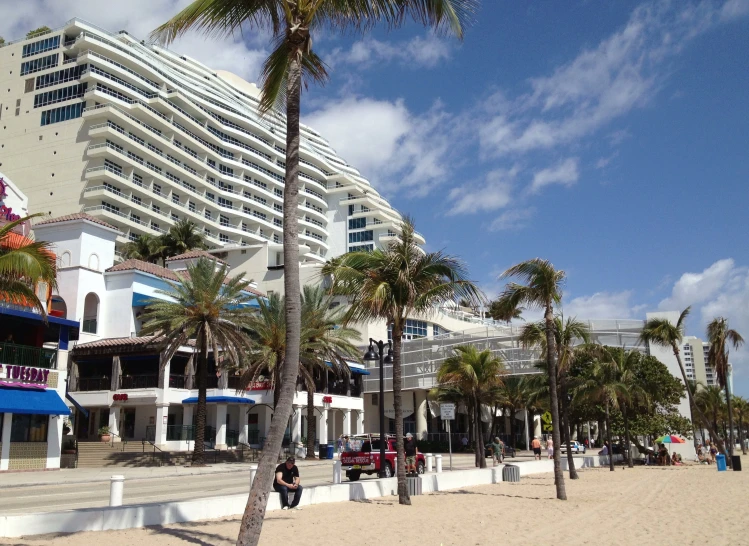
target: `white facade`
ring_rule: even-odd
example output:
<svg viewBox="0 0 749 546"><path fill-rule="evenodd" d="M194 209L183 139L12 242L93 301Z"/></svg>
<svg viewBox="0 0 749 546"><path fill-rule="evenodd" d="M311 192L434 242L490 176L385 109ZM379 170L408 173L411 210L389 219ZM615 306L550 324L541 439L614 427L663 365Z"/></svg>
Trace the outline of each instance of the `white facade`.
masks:
<svg viewBox="0 0 749 546"><path fill-rule="evenodd" d="M159 235L178 219L188 219L198 224L215 247L265 245L266 267L279 266L283 225L285 121L281 116L258 114L258 88L232 74L213 70L189 58L155 46L145 45L125 32L111 34L74 19L62 28L37 38L10 43L0 48L0 81L4 104L16 107L2 111L3 169L29 197L32 209L58 216L84 211L118 228L117 246L141 234ZM354 168L338 157L322 136L308 127L302 127L299 216L299 233L303 263L319 263L355 248L379 246L398 234L401 217Z"/></svg>

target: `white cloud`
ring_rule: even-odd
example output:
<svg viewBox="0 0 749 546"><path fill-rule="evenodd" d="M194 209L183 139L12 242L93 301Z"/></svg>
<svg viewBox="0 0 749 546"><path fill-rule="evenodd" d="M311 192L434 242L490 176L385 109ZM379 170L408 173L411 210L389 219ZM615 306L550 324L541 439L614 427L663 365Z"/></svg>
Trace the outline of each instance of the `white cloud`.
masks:
<svg viewBox="0 0 749 546"><path fill-rule="evenodd" d="M531 192L536 193L546 186L553 184L560 184L568 187L574 184L579 179L578 164L578 158L568 158L551 167L542 170L535 173L530 189Z"/></svg>
<svg viewBox="0 0 749 546"><path fill-rule="evenodd" d="M511 201L514 180L520 170L517 166L509 170L497 169L489 172L481 184L468 184L452 189L447 197L451 208L447 214L451 215L492 211L506 207Z"/></svg>
<svg viewBox="0 0 749 546"><path fill-rule="evenodd" d="M529 92L516 98L510 107L487 119L479 130L480 146L485 157L495 157L566 146L591 135L612 121L649 103L665 81L668 70L667 61L695 37L723 21L740 17L749 13L745 0L730 0L724 4L714 1L706 0L699 3L673 2L654 2L644 4L635 9L624 27L592 48L582 52L570 62L557 68L551 75L531 79Z"/></svg>
<svg viewBox="0 0 749 546"><path fill-rule="evenodd" d="M505 211L490 223L489 227L489 231L518 230L523 229L535 215L536 211L532 206L528 208L514 209Z"/></svg>
<svg viewBox="0 0 749 546"><path fill-rule="evenodd" d="M624 291L620 292L598 292L588 296L582 296L574 298L565 304L563 309L565 316L576 317L581 320L594 319L624 319L632 317L633 311L631 303L632 291Z"/></svg>
<svg viewBox="0 0 749 546"><path fill-rule="evenodd" d="M443 110L439 102L423 115L416 115L410 112L402 100L388 101L354 97L347 97L336 101L329 101L304 118L304 123L316 128L327 138L339 155L354 166L383 193L407 192L412 196L424 195L444 181L449 172L455 145L454 139L465 129L458 118L454 118Z"/></svg>
<svg viewBox="0 0 749 546"><path fill-rule="evenodd" d="M43 24L53 28L61 27L65 22L75 17L80 18L113 33L123 30L140 39L147 39L152 31L190 3L190 0L130 0L126 2L104 2L100 0L25 0L21 2L0 2L0 34L8 41L23 38L26 32ZM251 81L257 80L265 53L266 37L259 34L245 36L246 40L239 36L224 38L206 38L201 35L191 33L168 47L172 50L191 57L215 69L228 70Z"/></svg>
<svg viewBox="0 0 749 546"><path fill-rule="evenodd" d="M340 48L334 49L326 60L332 66L347 64L362 68L395 61L410 67L421 67L431 68L450 57L451 53L451 47L449 42L432 34L428 34L424 36L417 36L406 42L385 42L372 38L368 38L355 42L348 51Z"/></svg>
<svg viewBox="0 0 749 546"><path fill-rule="evenodd" d="M696 305L709 300L718 294L725 286L727 282L735 272L734 260L729 258L717 261L700 273L684 273L676 282L673 287L671 296L661 301L658 308L666 311L680 311L689 306Z"/></svg>

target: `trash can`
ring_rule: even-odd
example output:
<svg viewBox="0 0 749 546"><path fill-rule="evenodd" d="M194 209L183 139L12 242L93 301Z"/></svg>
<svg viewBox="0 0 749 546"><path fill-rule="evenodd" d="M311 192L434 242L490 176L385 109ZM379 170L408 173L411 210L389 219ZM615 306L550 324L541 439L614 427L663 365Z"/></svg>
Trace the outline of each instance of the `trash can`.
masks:
<svg viewBox="0 0 749 546"><path fill-rule="evenodd" d="M719 454L717 455L716 456L716 466L718 471L727 471L726 458L724 454Z"/></svg>
<svg viewBox="0 0 749 546"><path fill-rule="evenodd" d="M330 444L326 446L326 454L325 458L328 459L332 460L334 457L334 452L335 446Z"/></svg>
<svg viewBox="0 0 749 546"><path fill-rule="evenodd" d="M320 444L319 447L319 459L324 459L328 458L327 456L328 450L328 445L326 444Z"/></svg>
<svg viewBox="0 0 749 546"><path fill-rule="evenodd" d="M512 465L505 465L502 471L502 482L520 482L520 470L518 466Z"/></svg>
<svg viewBox="0 0 749 546"><path fill-rule="evenodd" d="M409 496L422 495L422 484L421 477L417 476L407 477L407 485Z"/></svg>
<svg viewBox="0 0 749 546"><path fill-rule="evenodd" d="M741 457L737 455L733 455L731 459L732 461L732 469L735 471L740 471L742 470L741 465Z"/></svg>

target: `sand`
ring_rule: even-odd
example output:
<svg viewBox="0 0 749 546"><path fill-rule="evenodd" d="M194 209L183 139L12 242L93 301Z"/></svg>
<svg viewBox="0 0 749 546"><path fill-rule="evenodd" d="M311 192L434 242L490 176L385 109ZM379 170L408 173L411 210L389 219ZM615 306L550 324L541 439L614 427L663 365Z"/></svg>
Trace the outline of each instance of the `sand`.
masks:
<svg viewBox="0 0 749 546"><path fill-rule="evenodd" d="M552 474L524 477L519 484L489 485L414 497L412 507L402 507L391 497L370 501L309 506L298 512L277 511L268 514L263 528L262 545L291 544L353 544L357 546L434 545L542 545L559 544L628 546L642 544L712 545L749 544L749 524L747 520L747 503L749 499L749 472L717 472L715 466L618 468L612 473L607 468L585 469L576 481L566 480L568 502L556 501ZM122 546L135 544L228 546L235 544L239 518L233 518L152 528L0 540L0 544L71 546ZM743 457L744 468L748 467L749 457Z"/></svg>

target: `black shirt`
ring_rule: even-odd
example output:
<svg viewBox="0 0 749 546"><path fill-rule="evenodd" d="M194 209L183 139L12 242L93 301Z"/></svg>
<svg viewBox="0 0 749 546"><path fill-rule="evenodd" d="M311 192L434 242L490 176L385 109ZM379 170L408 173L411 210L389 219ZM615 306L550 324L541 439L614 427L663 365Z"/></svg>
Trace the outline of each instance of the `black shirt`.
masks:
<svg viewBox="0 0 749 546"><path fill-rule="evenodd" d="M275 473L282 473L282 481L288 484L293 484L293 478L299 478L299 473L298 469L295 464L291 469L287 468L287 467L285 462L277 466ZM274 484L278 484L278 482L274 477Z"/></svg>
<svg viewBox="0 0 749 546"><path fill-rule="evenodd" d="M416 454L416 442L412 439L410 440L406 440L404 444L404 449L406 457L407 456L415 456Z"/></svg>

